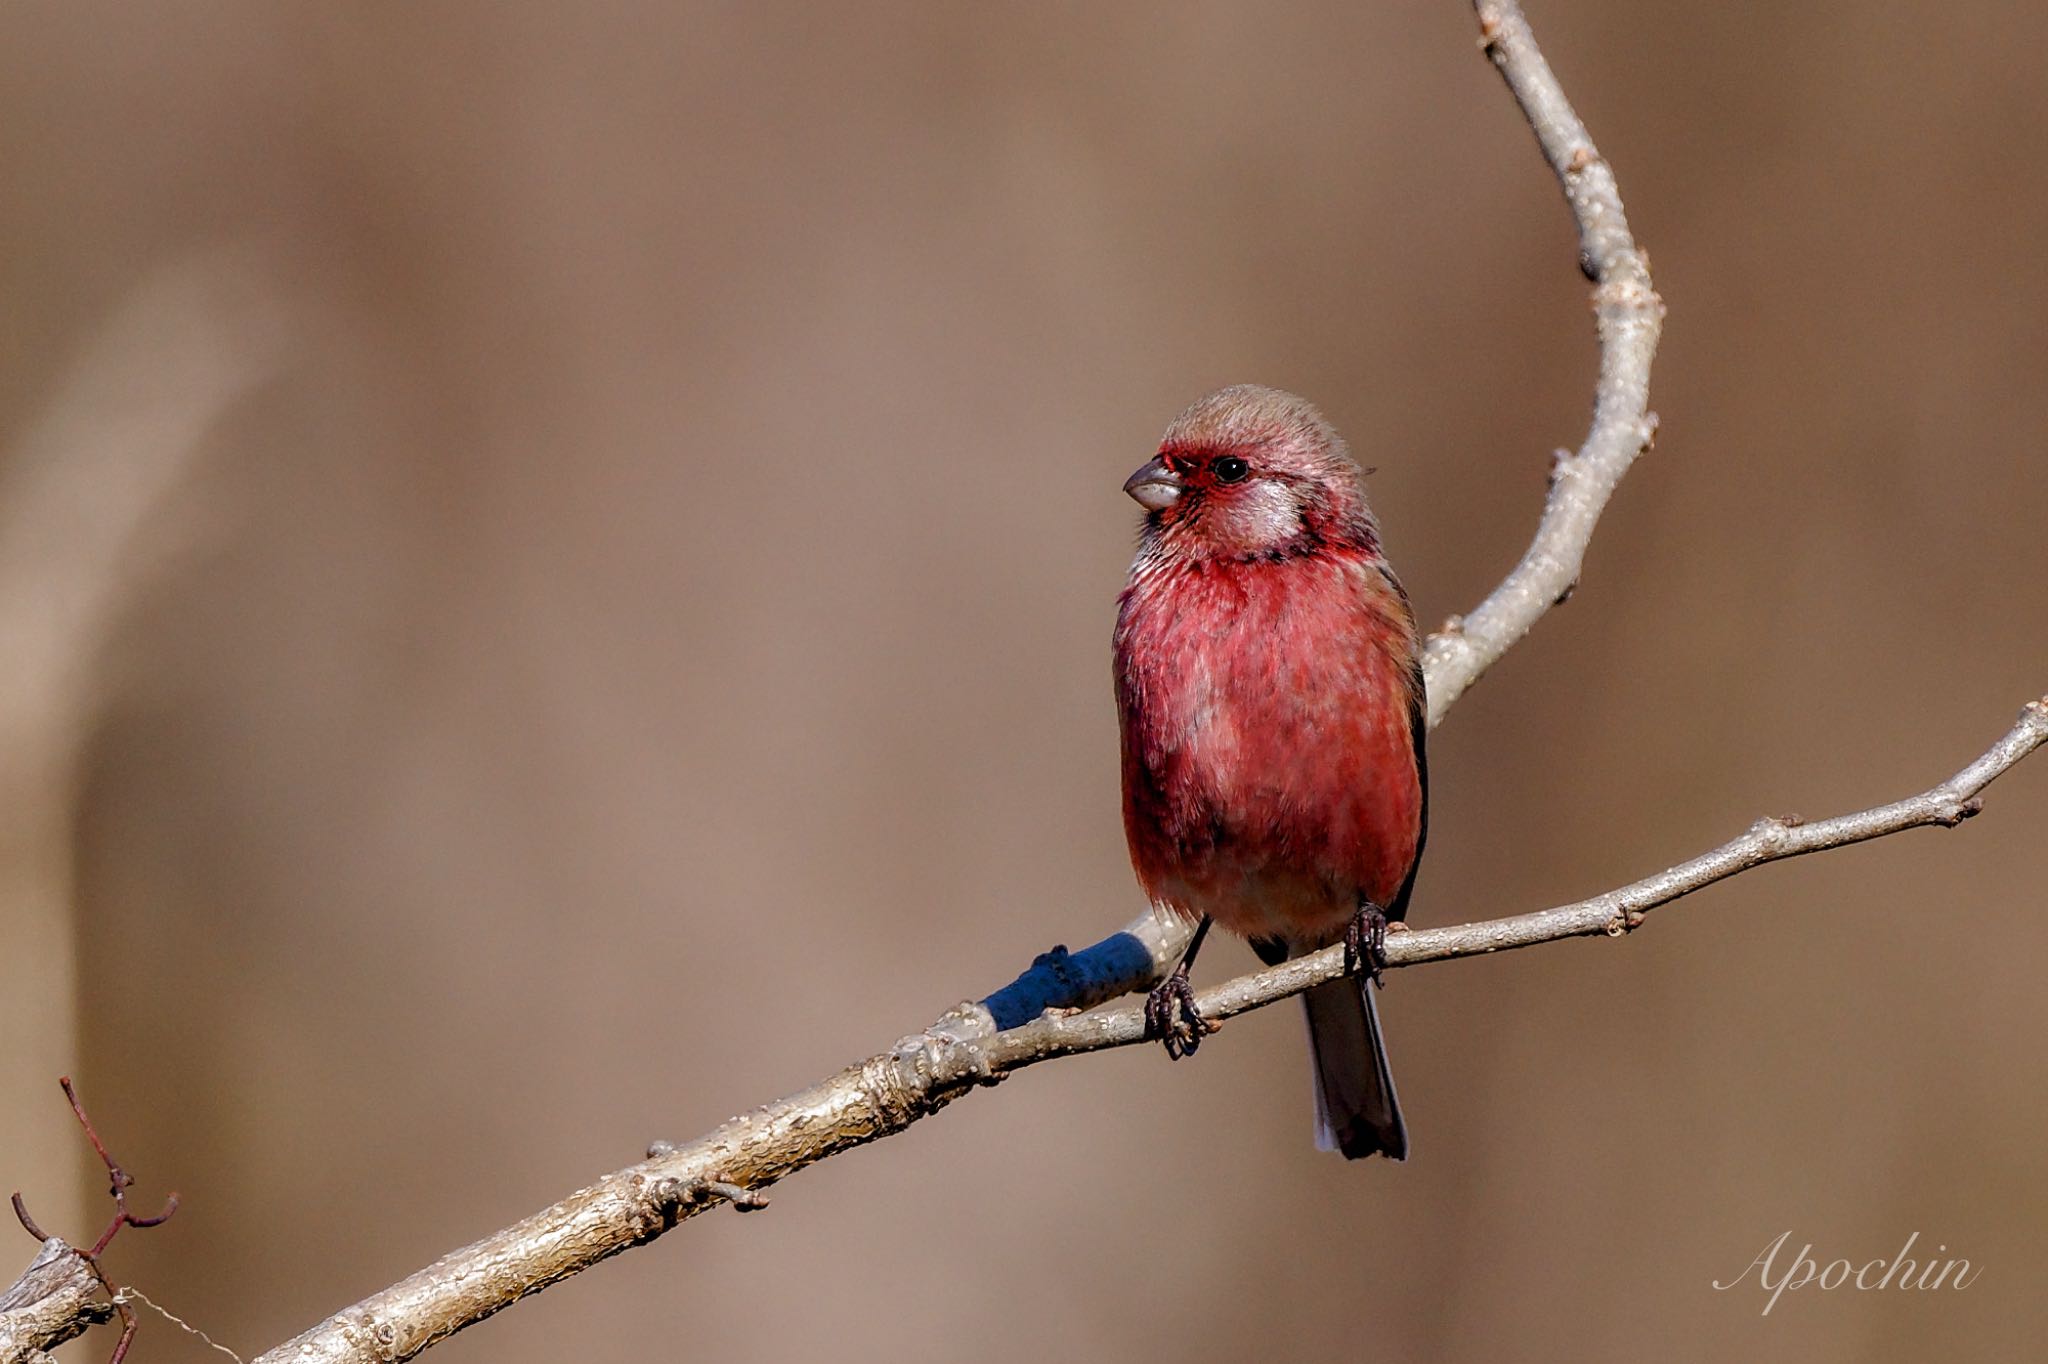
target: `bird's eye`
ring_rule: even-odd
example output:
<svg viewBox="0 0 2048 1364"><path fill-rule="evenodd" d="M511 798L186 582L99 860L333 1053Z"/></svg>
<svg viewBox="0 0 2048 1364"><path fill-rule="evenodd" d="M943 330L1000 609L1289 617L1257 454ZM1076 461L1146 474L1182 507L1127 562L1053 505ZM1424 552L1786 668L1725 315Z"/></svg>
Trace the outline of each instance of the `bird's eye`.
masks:
<svg viewBox="0 0 2048 1364"><path fill-rule="evenodd" d="M1214 475L1218 482L1227 484L1241 482L1249 473L1249 466L1246 460L1235 456L1226 456L1215 461L1212 467Z"/></svg>

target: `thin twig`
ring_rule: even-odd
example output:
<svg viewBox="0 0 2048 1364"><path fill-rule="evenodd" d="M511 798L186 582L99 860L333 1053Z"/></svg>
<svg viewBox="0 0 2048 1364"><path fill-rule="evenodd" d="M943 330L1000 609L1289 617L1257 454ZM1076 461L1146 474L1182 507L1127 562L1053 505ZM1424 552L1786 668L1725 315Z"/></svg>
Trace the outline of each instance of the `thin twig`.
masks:
<svg viewBox="0 0 2048 1364"><path fill-rule="evenodd" d="M1429 639L1425 653L1430 723L1436 723L1455 700L1550 608L1575 590L1593 528L1617 483L1654 438L1656 420L1647 407L1651 367L1665 310L1651 283L1647 259L1630 232L1614 173L1593 142L1539 48L1517 0L1474 0L1484 49L1512 91L1561 187L1579 230L1581 268L1593 282L1592 299L1600 343L1600 362L1592 423L1577 453L1555 456L1546 505L1537 533L1522 559L1482 604Z"/></svg>
<svg viewBox="0 0 2048 1364"><path fill-rule="evenodd" d="M104 1252L118 1232L125 1227L147 1228L159 1225L170 1218L177 1210L179 1199L175 1191L168 1195L162 1212L151 1217L138 1217L128 1208L125 1191L135 1182L109 1152L86 1111L69 1076L62 1076L58 1081L88 1139L109 1173L110 1184L109 1193L116 1206L116 1214L102 1235L87 1254L88 1258L95 1259ZM18 1192L15 1196L16 1212L29 1225Z"/></svg>
<svg viewBox="0 0 2048 1364"><path fill-rule="evenodd" d="M229 1347L215 1340L206 1332L166 1309L132 1286L123 1286L116 1295L115 1302L120 1303L132 1300L141 1303L189 1335L196 1337L200 1342L213 1351L226 1355L238 1364L243 1364L241 1356Z"/></svg>

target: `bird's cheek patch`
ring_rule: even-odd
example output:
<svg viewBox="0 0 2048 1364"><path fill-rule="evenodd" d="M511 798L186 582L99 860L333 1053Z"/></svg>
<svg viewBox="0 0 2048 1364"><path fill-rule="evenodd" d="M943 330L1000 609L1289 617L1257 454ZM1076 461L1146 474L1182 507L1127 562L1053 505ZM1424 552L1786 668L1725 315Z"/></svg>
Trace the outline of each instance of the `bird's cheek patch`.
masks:
<svg viewBox="0 0 2048 1364"><path fill-rule="evenodd" d="M1277 548L1288 544L1299 534L1301 523L1300 505L1292 489L1277 481L1262 480L1237 486L1227 500L1218 499L1219 505L1210 510L1218 522L1214 534L1233 549L1248 553Z"/></svg>

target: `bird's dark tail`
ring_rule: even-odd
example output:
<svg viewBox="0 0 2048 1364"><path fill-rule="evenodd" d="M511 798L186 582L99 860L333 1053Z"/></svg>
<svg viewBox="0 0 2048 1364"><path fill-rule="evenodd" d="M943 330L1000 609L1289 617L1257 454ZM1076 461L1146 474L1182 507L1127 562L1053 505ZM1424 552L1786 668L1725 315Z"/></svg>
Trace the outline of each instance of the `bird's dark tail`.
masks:
<svg viewBox="0 0 2048 1364"><path fill-rule="evenodd" d="M1372 983L1363 978L1344 977L1315 987L1304 994L1315 1071L1318 1149L1339 1150L1350 1160L1381 1153L1398 1162L1407 1158L1408 1140L1380 1028Z"/></svg>

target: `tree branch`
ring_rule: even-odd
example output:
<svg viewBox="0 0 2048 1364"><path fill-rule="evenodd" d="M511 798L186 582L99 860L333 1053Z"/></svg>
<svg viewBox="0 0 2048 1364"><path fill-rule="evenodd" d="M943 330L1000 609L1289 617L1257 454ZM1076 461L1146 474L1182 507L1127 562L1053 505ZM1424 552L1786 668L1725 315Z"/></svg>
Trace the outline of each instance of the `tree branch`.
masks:
<svg viewBox="0 0 2048 1364"><path fill-rule="evenodd" d="M940 1028L914 1035L819 1084L735 1119L685 1147L659 1146L651 1159L606 1177L540 1213L452 1254L260 1357L258 1364L402 1360L546 1285L646 1241L741 1190L750 1194L822 1159L901 1131L977 1087L995 1085L1020 1069L1047 1060L1144 1042L1143 1009L1132 1004L1082 1013L1054 1011L980 1042ZM1388 966L1398 968L1584 936L1621 936L1641 923L1647 911L1755 866L1923 826L1953 826L1978 811L1978 796L1990 782L2048 740L2048 699L2027 703L2014 727L1988 751L1949 780L1915 797L1815 823L1765 818L1735 840L1658 874L1584 901L1513 917L1394 934L1387 942ZM1212 987L1197 996L1201 1013L1217 1021L1275 1003L1344 973L1343 948L1338 946Z"/></svg>
<svg viewBox="0 0 2048 1364"><path fill-rule="evenodd" d="M647 1239L720 1199L716 1186L758 1187L841 1150L899 1130L972 1087L1032 1059L1121 1044L1136 1015L1129 1010L1065 1019L1040 1015L1087 1009L1151 984L1179 957L1189 930L1176 917L1149 909L1116 934L1079 952L1055 947L1009 985L978 1002L959 1005L923 1034L681 1149L665 1148L645 1164L615 1173L531 1218L445 1258L262 1357L263 1362L403 1359L542 1287ZM1510 88L1561 185L1579 231L1581 268L1591 277L1601 357L1592 424L1577 454L1559 454L1536 535L1521 561L1477 608L1429 639L1424 654L1429 724L1434 728L1456 698L1576 584L1587 543L1610 494L1655 430L1646 408L1649 376L1663 311L1625 218L1613 174L1592 145L1513 0L1475 0L1484 47ZM1280 983L1328 966L1324 953L1210 991L1203 1004L1221 1018L1306 986ZM1411 965L1427 947L1505 931L1498 924L1400 935L1388 949L1394 963ZM1078 1035L1110 1039L1073 1045Z"/></svg>
<svg viewBox="0 0 2048 1364"><path fill-rule="evenodd" d="M1587 545L1613 490L1654 436L1657 420L1647 407L1651 369L1665 308L1652 286L1647 259L1632 238L1613 171L1601 156L1540 50L1517 0L1475 0L1483 48L1507 83L1560 184L1580 237L1580 267L1591 281L1600 355L1592 422L1578 452L1555 455L1545 505L1534 538L1518 564L1482 603L1429 638L1424 649L1428 725L1435 729L1458 697L1578 584ZM1192 930L1175 916L1148 911L1105 940L1077 952L1056 948L981 1006L942 1023L961 1037L983 1037L1035 1017L1048 1007L1090 1007L1149 985L1174 966Z"/></svg>
<svg viewBox="0 0 2048 1364"><path fill-rule="evenodd" d="M904 1129L964 1094L1045 1060L1145 1042L1144 1010L1135 1004L1089 1012L1054 1011L980 1042L934 1030L914 1035L813 1087L728 1122L687 1147L657 1146L645 1162L614 1173L536 1215L454 1253L260 1357L257 1363L402 1360L531 1293L651 1238L718 1202L760 1206L759 1189L820 1160ZM1865 811L1815 822L1768 817L1716 849L1624 887L1572 904L1506 918L1394 934L1386 944L1389 970L1596 934L1619 937L1640 925L1648 911L1755 866L1925 826L1952 827L1980 810L1980 794L1991 782L2048 740L2048 698L2027 703L2010 732L1954 777L1918 795ZM35 1364L37 1352L112 1314L87 1261L59 1241L50 1240L22 1279L0 1296L0 1364ZM1277 1002L1344 973L1343 948L1334 947L1203 990L1197 1000L1204 1016L1220 1020Z"/></svg>
<svg viewBox="0 0 2048 1364"><path fill-rule="evenodd" d="M83 1132L106 1168L115 1215L97 1241L88 1249L77 1249L43 1231L17 1191L10 1200L14 1214L24 1228L42 1244L37 1257L19 1279L0 1295L0 1364L53 1364L47 1351L83 1332L88 1327L119 1316L124 1326L109 1364L122 1364L138 1325L133 1312L105 1274L99 1258L121 1231L129 1227L145 1229L161 1225L177 1211L178 1195L170 1194L160 1214L137 1217L128 1205L127 1193L135 1181L107 1149L68 1076L59 1081Z"/></svg>
<svg viewBox="0 0 2048 1364"><path fill-rule="evenodd" d="M43 1364L51 1358L46 1352L115 1315L116 1307L102 1292L102 1280L87 1258L59 1238L45 1239L36 1258L12 1286L0 1291L0 1364Z"/></svg>
<svg viewBox="0 0 2048 1364"><path fill-rule="evenodd" d="M1145 1024L1139 1007L1091 1008L1155 980L1178 951L1186 930L1166 916L1151 913L1083 952L1047 952L1012 984L818 1084L739 1118L684 1146L657 1145L644 1162L613 1173L534 1216L457 1251L262 1356L258 1364L402 1360L533 1292L647 1240L720 1201L758 1207L758 1190L822 1159L902 1130L968 1092L1042 1061L1141 1042ZM1575 586L1595 522L1617 483L1653 436L1646 386L1664 312L1627 225L1613 175L1574 114L1514 0L1477 0L1483 45L1518 101L1565 193L1579 230L1582 267L1591 279L1602 359L1591 427L1577 452L1558 456L1540 525L1521 561L1479 607L1429 640L1425 656L1432 727L1466 688ZM1627 934L1653 909L1754 866L1924 826L1953 826L1977 811L1982 790L2048 739L2048 699L2030 702L2004 738L1949 780L1909 799L1828 820L1764 819L1722 846L1642 880L1580 902L1510 917L1396 934L1387 945L1388 965L1397 968L1583 936ZM1342 949L1333 948L1216 986L1197 997L1204 1015L1219 1020L1274 1003L1343 973ZM0 1347L0 1364L18 1357Z"/></svg>

